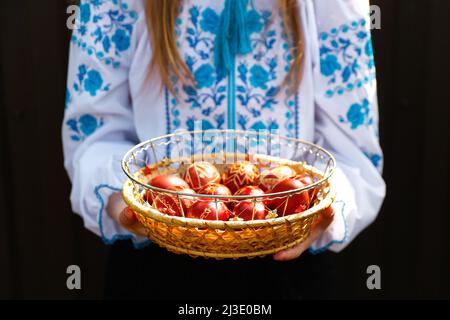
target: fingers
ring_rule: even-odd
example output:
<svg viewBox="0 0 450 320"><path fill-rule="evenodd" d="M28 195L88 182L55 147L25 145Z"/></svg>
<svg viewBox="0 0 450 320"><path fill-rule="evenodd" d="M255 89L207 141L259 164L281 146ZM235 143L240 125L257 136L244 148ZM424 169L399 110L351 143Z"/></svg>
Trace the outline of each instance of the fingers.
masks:
<svg viewBox="0 0 450 320"><path fill-rule="evenodd" d="M121 225L127 228L129 228L134 226L140 222L137 219L135 214L131 208L127 207L120 213L119 217L119 221Z"/></svg>
<svg viewBox="0 0 450 320"><path fill-rule="evenodd" d="M277 261L286 261L298 258L310 245L311 244L308 238L305 241L297 245L292 248L285 250L284 250L273 255L273 259Z"/></svg>
<svg viewBox="0 0 450 320"><path fill-rule="evenodd" d="M334 218L334 209L331 207L329 207L322 211L322 212L318 218L316 220L313 225L313 231L317 230L319 231L323 231L327 229L328 227L332 222Z"/></svg>
<svg viewBox="0 0 450 320"><path fill-rule="evenodd" d="M121 225L131 232L138 235L143 236L147 236L147 233L145 227L141 224L137 218L135 213L131 208L127 207L120 213L119 217L119 221Z"/></svg>
<svg viewBox="0 0 450 320"><path fill-rule="evenodd" d="M321 234L325 231L332 222L334 218L334 211L332 207L329 207L322 212L311 227L312 228L310 236L303 242L297 245L292 248L279 252L273 255L273 259L277 261L286 261L298 258L302 253L308 249L315 240L319 238Z"/></svg>

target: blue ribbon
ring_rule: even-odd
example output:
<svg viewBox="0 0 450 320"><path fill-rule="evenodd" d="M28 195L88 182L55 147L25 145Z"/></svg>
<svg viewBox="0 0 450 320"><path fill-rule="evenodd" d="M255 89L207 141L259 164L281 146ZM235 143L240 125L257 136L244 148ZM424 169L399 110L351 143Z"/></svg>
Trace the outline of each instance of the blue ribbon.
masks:
<svg viewBox="0 0 450 320"><path fill-rule="evenodd" d="M214 61L217 73L219 77L224 76L230 72L234 66L234 59L237 54L246 54L252 51L250 37L247 25L247 8L248 0L225 0L225 5L220 17L218 32L215 39L215 46L214 50L215 56Z"/></svg>

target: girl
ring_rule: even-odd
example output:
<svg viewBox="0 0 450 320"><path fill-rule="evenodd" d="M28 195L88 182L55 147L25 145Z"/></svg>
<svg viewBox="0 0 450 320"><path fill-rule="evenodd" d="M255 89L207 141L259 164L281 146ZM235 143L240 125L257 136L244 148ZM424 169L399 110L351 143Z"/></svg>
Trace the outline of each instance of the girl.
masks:
<svg viewBox="0 0 450 320"><path fill-rule="evenodd" d="M205 298L230 297L322 297L331 295L332 278L326 254L311 255L329 250L340 251L376 218L385 194L385 185L380 173L382 168L382 152L379 145L375 69L371 39L368 1L362 0L126 0L83 0L80 6L79 24L71 39L66 108L62 134L66 168L73 184L71 198L73 210L83 218L86 228L99 235L106 244L113 244L107 276L107 294L111 297ZM245 261L208 261L170 254L150 244L142 235L142 228L132 214L128 214L119 193L125 178L120 167L120 161L125 152L140 141L182 129L192 130L199 120L204 129L276 130L282 135L312 141L331 151L337 159L338 167L333 179L339 194L332 208L316 226L307 242L269 258ZM131 250L127 240L131 240L135 247L144 250ZM291 260L283 264L277 260ZM222 284L212 287L209 283Z"/></svg>

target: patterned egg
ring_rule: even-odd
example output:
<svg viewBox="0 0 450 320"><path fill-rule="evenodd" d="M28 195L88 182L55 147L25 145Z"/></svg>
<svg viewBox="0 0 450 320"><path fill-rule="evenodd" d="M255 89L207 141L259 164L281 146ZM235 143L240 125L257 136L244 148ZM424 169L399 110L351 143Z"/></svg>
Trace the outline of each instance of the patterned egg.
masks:
<svg viewBox="0 0 450 320"><path fill-rule="evenodd" d="M184 176L184 180L188 183L191 188L197 191L205 186L210 183L220 183L220 174L216 167L212 164L207 162L197 162L190 165L187 169Z"/></svg>
<svg viewBox="0 0 450 320"><path fill-rule="evenodd" d="M263 203L260 202L242 201L235 206L233 210L233 215L246 221L253 220L260 220L265 219L268 213Z"/></svg>
<svg viewBox="0 0 450 320"><path fill-rule="evenodd" d="M245 186L236 191L234 195L239 196L261 196L265 194L263 190L260 188L256 186ZM231 204L232 208L235 204L236 206L236 201L235 201Z"/></svg>
<svg viewBox="0 0 450 320"><path fill-rule="evenodd" d="M288 196L274 197L267 201L267 206L273 210L277 210L278 216L284 216L292 214L299 213L307 209L309 206L310 200L308 191L302 191L304 192L295 193ZM306 186L300 179L295 179L297 178L293 177L282 180L274 186L270 193L275 193L297 189L302 188Z"/></svg>
<svg viewBox="0 0 450 320"><path fill-rule="evenodd" d="M265 191L270 190L280 181L286 178L292 177L296 175L296 173L291 167L287 166L280 166L274 168L265 170L261 173L259 182L259 186L261 189Z"/></svg>
<svg viewBox="0 0 450 320"><path fill-rule="evenodd" d="M220 220L225 221L229 219L232 214L228 208L223 202L200 199L193 204L189 209L187 217L208 220Z"/></svg>
<svg viewBox="0 0 450 320"><path fill-rule="evenodd" d="M175 175L169 174L163 174L165 175L160 175L155 177L151 180L149 184L152 186L163 189L172 190L181 190L187 188L189 188L189 185L181 178Z"/></svg>
<svg viewBox="0 0 450 320"><path fill-rule="evenodd" d="M210 183L198 190L198 194L214 195L223 196L231 196L232 194L231 192L225 185L217 183Z"/></svg>
<svg viewBox="0 0 450 320"><path fill-rule="evenodd" d="M229 188L233 193L245 186L252 185L258 182L259 176L259 171L257 167L253 164L246 161L238 163L234 163L229 165L223 177L223 184Z"/></svg>
<svg viewBox="0 0 450 320"><path fill-rule="evenodd" d="M264 191L260 188L256 186L246 186L239 189L239 190L234 193L234 195L243 196L259 196L264 195Z"/></svg>
<svg viewBox="0 0 450 320"><path fill-rule="evenodd" d="M310 185L314 183L314 181L311 175L304 173L295 177L298 179L306 185ZM316 195L316 190L314 189L310 189L309 192L310 198L311 198Z"/></svg>
<svg viewBox="0 0 450 320"><path fill-rule="evenodd" d="M167 214L173 216L187 216L189 208L193 205L193 197L192 199L188 197L184 196L179 196L160 193L155 193L153 197L153 205L156 209L162 213ZM187 188L182 190L173 190L176 191L180 191L184 193L195 194L194 190Z"/></svg>

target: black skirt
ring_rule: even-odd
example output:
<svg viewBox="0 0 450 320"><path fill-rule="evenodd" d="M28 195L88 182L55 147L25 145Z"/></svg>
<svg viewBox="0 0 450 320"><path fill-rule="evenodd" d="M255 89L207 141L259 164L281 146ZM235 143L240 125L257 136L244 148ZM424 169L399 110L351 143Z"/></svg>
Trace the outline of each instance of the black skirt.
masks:
<svg viewBox="0 0 450 320"><path fill-rule="evenodd" d="M106 277L105 297L111 299L197 300L250 299L321 299L335 298L335 269L333 265L333 253L325 253L314 255L305 252L300 258L286 262L273 261L272 257L234 260L218 260L199 258L173 254L153 244L144 249L138 250L134 249L130 241L120 241L112 246L109 259Z"/></svg>

